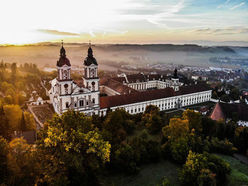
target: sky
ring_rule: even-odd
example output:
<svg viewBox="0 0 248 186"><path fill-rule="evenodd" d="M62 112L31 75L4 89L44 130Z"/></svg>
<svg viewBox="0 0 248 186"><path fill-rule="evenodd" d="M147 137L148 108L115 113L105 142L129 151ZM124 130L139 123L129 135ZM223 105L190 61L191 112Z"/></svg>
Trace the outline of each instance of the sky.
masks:
<svg viewBox="0 0 248 186"><path fill-rule="evenodd" d="M227 41L248 42L248 0L1 0L0 5L1 9L0 14L0 44L28 44L40 42L57 42L63 40L67 42L87 43L90 39L92 43L138 43L142 44L147 43L193 43L198 41L223 42Z"/></svg>

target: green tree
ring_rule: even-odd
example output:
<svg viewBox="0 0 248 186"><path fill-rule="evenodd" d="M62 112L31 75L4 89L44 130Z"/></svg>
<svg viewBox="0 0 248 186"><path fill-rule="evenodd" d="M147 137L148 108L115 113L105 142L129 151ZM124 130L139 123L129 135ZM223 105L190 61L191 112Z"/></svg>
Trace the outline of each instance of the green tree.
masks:
<svg viewBox="0 0 248 186"><path fill-rule="evenodd" d="M145 111L142 117L142 121L147 128L149 132L153 134L157 133L162 130L161 129L163 125L162 119L160 115L159 114L159 108L153 105L148 105L150 106L147 106Z"/></svg>
<svg viewBox="0 0 248 186"><path fill-rule="evenodd" d="M116 111L108 113L108 114L102 125L104 138L110 142L113 147L116 145L119 145L122 141L126 139L127 133L131 133L134 127L134 123L131 119L131 115L124 110L122 109L117 109Z"/></svg>
<svg viewBox="0 0 248 186"><path fill-rule="evenodd" d="M191 110L187 109L187 110L183 112L183 116L182 118L189 121L189 128L190 130L194 129L196 133L199 133L199 135L202 131L202 120L201 115L198 111L198 113L193 110Z"/></svg>

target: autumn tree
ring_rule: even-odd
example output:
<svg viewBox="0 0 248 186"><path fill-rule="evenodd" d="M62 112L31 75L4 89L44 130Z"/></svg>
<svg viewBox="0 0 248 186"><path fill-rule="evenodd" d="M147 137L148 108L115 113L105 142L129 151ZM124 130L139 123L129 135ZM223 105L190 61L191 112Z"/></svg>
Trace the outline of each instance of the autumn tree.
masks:
<svg viewBox="0 0 248 186"><path fill-rule="evenodd" d="M167 140L165 144L164 143L163 148L169 148L172 158L177 161L181 163L182 163L185 161L188 154L188 152L190 148L188 144L189 142L189 124L188 120L184 120L179 118L171 118L168 126L166 126L162 129L163 135Z"/></svg>
<svg viewBox="0 0 248 186"><path fill-rule="evenodd" d="M3 183L3 185L7 183L8 179L9 172L8 171L8 160L9 146L7 141L1 136L0 137L0 185L2 185Z"/></svg>
<svg viewBox="0 0 248 186"><path fill-rule="evenodd" d="M10 132L11 134L10 130L9 123L3 108L3 106L1 106L0 109L0 136L4 137L6 139L10 140Z"/></svg>
<svg viewBox="0 0 248 186"><path fill-rule="evenodd" d="M9 170L11 174L9 176L8 181L9 185L18 185L22 186L29 185L34 185L39 171L39 161L36 160L36 149L32 146L26 143L28 142L22 138L14 138L9 144L9 145L8 166L10 170Z"/></svg>
<svg viewBox="0 0 248 186"><path fill-rule="evenodd" d="M180 174L180 178L182 185L190 185L194 186L201 185L215 185L216 182L217 184L218 185L222 185L225 183L226 179L226 175L230 173L230 165L223 160L218 157L217 156L206 153L203 154L195 153L191 151L190 150L188 155L187 160L182 169Z"/></svg>
<svg viewBox="0 0 248 186"><path fill-rule="evenodd" d="M189 124L189 128L190 130L194 129L195 132L200 134L202 131L202 118L200 113L199 112L195 112L194 110L187 109L187 110L183 112L183 117L181 117L185 120L188 120Z"/></svg>
<svg viewBox="0 0 248 186"><path fill-rule="evenodd" d="M95 176L95 170L99 168L104 163L109 161L110 157L110 149L111 145L103 139L99 132L92 123L91 117L88 117L81 113L73 111L69 111L60 116L54 116L46 125L44 129L39 136L38 146L40 157L43 167L39 182L44 184L61 185L93 185L97 183L97 180Z"/></svg>

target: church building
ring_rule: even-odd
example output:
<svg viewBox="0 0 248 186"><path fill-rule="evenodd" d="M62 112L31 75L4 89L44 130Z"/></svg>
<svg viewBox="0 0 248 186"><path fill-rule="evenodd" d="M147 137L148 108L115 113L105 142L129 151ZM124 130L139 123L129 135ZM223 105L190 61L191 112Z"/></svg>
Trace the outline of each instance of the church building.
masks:
<svg viewBox="0 0 248 186"><path fill-rule="evenodd" d="M140 113L145 111L146 106L151 105L157 106L161 111L166 110L174 109L210 101L212 93L211 89L203 85L184 85L180 82L177 74L177 70L174 71L174 75L171 77L156 74L150 75L139 74L129 75L122 74L118 77L109 79L103 79L100 84L98 74L98 64L93 55L91 44L88 49L88 55L83 62L84 73L81 80L77 81L71 79L71 65L70 61L66 56L66 52L62 44L60 51L60 57L57 63L57 77L51 81L51 88L49 92L50 99L56 113L61 114L70 109L84 113L88 115L92 115L96 114L104 117L109 111L113 111L117 109L123 109L132 114ZM106 94L107 96L100 97L100 92Z"/></svg>

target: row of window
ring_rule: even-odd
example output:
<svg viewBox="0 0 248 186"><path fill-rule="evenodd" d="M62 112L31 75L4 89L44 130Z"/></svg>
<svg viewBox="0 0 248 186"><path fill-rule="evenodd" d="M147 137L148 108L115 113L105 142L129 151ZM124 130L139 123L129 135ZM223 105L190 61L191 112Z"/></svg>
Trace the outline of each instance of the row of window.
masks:
<svg viewBox="0 0 248 186"><path fill-rule="evenodd" d="M89 101L79 100L79 102L77 105L77 103L74 103L74 107L78 107L78 105L79 104L79 107L88 106L89 105ZM66 102L66 108L69 108L70 105L69 102ZM93 98L91 102L91 103L95 104L95 98Z"/></svg>
<svg viewBox="0 0 248 186"><path fill-rule="evenodd" d="M200 96L200 100L199 98L192 98L192 99L190 98L186 99L186 103L185 104L185 100L184 99L182 105L180 102L178 103L174 100L175 101L171 100L168 103L168 100L161 104L156 103L151 105L154 105L160 108L160 110L164 110L176 108L178 105L178 107L183 106L185 106L206 101L209 100L211 95L202 95L204 96ZM145 106L141 106L143 107L133 108L135 109L126 108L126 111L129 113L133 114L137 113L144 112L145 108ZM191 100L189 101L187 101L187 100ZM123 109L125 108L124 106Z"/></svg>

